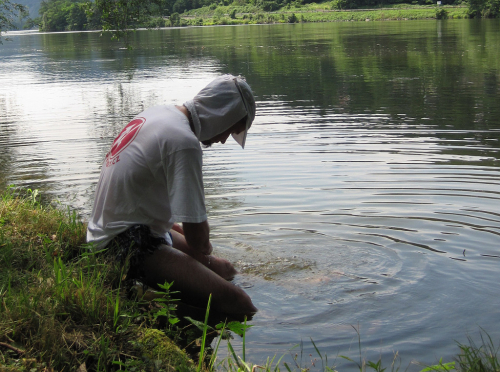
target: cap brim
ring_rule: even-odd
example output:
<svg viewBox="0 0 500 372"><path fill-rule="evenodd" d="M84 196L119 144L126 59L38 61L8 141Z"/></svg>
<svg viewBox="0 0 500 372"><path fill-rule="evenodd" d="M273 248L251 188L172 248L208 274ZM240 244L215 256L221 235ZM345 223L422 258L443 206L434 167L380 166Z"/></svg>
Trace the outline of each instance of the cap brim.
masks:
<svg viewBox="0 0 500 372"><path fill-rule="evenodd" d="M246 139L247 131L246 129L245 131L238 133L240 134L234 134L233 132L232 136L237 143L244 149Z"/></svg>
<svg viewBox="0 0 500 372"><path fill-rule="evenodd" d="M249 121L251 121L248 116L247 115L246 129L243 131L237 134L234 134L233 132L232 136L237 143L244 149L245 144L247 135L248 129L251 124L251 122L249 124Z"/></svg>

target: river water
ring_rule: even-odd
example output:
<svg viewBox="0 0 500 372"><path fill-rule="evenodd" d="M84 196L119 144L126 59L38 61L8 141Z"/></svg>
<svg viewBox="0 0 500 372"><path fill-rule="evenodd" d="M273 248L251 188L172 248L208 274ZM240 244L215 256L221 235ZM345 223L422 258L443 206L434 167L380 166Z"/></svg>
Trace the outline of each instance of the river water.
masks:
<svg viewBox="0 0 500 372"><path fill-rule="evenodd" d="M182 104L220 73L243 74L256 93L258 112L244 151L231 141L204 151L204 178L215 252L235 262L242 273L234 281L248 290L259 310L247 335L247 358L257 364L276 354L291 363L294 354L303 367L319 368L320 364L310 338L340 371L356 370L355 364L338 356L382 361L388 367L397 351L403 369L422 370L416 362L427 364L450 360L459 352L455 341L465 343L468 335L476 339L482 326L497 343L500 338L500 22L496 20L424 21L273 25L173 29L136 32L131 38L132 51L98 33L11 33L12 41L0 45L0 183L40 189L48 199L56 198L88 217L101 163L114 137L129 120L146 107L166 103ZM287 351L303 340L302 347Z"/></svg>

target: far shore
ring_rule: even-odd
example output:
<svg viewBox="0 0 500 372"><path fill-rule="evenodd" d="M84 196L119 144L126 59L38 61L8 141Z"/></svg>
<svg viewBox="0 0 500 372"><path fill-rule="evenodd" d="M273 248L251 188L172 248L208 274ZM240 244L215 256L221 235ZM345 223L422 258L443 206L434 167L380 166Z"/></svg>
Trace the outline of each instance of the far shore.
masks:
<svg viewBox="0 0 500 372"><path fill-rule="evenodd" d="M290 5L274 11L266 11L254 6L228 6L204 7L187 11L181 14L174 13L171 17L153 18L146 24L142 24L130 30L138 30L176 28L227 25L248 25L271 24L302 23L345 22L392 21L456 19L464 19L469 18L468 7L464 5L447 5L443 6L429 5L416 5L402 4L392 7L365 9L349 9L343 10L331 9L330 3L312 3L304 5ZM13 30L1 33L7 36L12 36L33 33L67 33L90 32L103 32L103 29L97 29L78 31L40 31L34 29L26 30ZM114 33L111 29L109 32Z"/></svg>
<svg viewBox="0 0 500 372"><path fill-rule="evenodd" d="M388 8L339 10L331 9L329 3L317 4L313 3L300 6L288 6L276 11L268 12L257 9L248 10L230 6L219 6L213 10L207 7L191 10L180 15L180 22L175 26L199 26L222 25L251 24L296 23L321 22L336 22L410 20L445 19L460 19L469 18L467 6L410 6L403 4L404 6Z"/></svg>

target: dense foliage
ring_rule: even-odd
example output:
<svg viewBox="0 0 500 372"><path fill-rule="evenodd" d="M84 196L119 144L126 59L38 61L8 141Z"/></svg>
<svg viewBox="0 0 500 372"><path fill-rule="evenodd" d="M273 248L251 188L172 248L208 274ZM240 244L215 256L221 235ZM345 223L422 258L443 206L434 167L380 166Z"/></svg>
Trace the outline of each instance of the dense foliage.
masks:
<svg viewBox="0 0 500 372"><path fill-rule="evenodd" d="M207 8L214 11L222 7L252 7L261 11L276 11L286 7L303 5L309 3L322 2L318 0L93 0L43 0L39 11L40 17L35 22L42 31L85 30L95 29L114 30L115 37L119 38L125 35L127 30L143 26L150 27L178 26L183 24L177 15L194 9ZM341 10L391 7L403 4L414 5L434 5L437 0L333 0L327 4L331 10ZM460 4L464 1L468 1L470 17L497 17L500 13L500 0L440 0L443 5ZM436 18L446 18L446 11L436 12ZM236 10L232 8L228 15L233 20L236 16ZM167 19L173 14L173 19Z"/></svg>
<svg viewBox="0 0 500 372"><path fill-rule="evenodd" d="M114 36L119 37L128 29L137 27L143 24L153 17L162 17L170 14L171 4L170 0L150 0L146 1L142 0L95 0L87 14L94 17L100 17L103 30L117 30Z"/></svg>
<svg viewBox="0 0 500 372"><path fill-rule="evenodd" d="M114 37L119 38L127 35L127 31L139 27L154 27L177 26L189 24L205 24L202 19L186 21L180 18L179 14L198 9L206 9L214 13L228 11L220 16L227 20L229 25L236 17L237 10L244 13L263 12L271 12L312 3L321 3L331 10L344 10L395 7L415 5L435 5L437 0L332 0L327 2L319 0L42 0L39 10L40 17L33 20L28 20L25 27L32 27L37 25L41 31L92 30L98 29L113 30ZM477 17L500 17L500 0L441 0L441 5L468 5L468 16L472 18ZM11 0L0 0L0 31L14 28L20 17L26 16L27 8L19 4L11 3ZM437 8L435 15L437 19L443 19L448 17L447 10ZM277 17L268 15L271 23ZM287 21L303 22L303 18ZM29 0L17 0L24 3Z"/></svg>
<svg viewBox="0 0 500 372"><path fill-rule="evenodd" d="M90 25L85 12L86 4L75 0L48 0L42 2L39 11L41 15L39 22L39 27L41 31L54 31L77 30L82 30L99 26L99 24L94 24Z"/></svg>
<svg viewBox="0 0 500 372"><path fill-rule="evenodd" d="M469 13L471 17L477 17L492 18L500 16L500 0L468 0L469 8Z"/></svg>

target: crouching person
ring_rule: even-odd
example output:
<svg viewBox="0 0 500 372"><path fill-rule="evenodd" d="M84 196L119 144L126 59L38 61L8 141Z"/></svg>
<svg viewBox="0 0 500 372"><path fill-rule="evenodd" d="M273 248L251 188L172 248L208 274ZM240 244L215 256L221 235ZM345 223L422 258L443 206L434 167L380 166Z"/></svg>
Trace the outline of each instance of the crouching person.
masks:
<svg viewBox="0 0 500 372"><path fill-rule="evenodd" d="M128 266L127 280L138 280L154 288L159 284L174 282L173 289L180 291L180 297L186 303L205 308L212 293L212 309L239 318L252 316L257 310L250 298L243 290L230 282L236 273L235 268L226 260L213 256L205 205L202 171L202 150L200 142L206 147L218 142L224 144L230 135L244 148L246 136L255 116L255 101L250 88L243 78L226 75L216 79L183 106L165 105L150 108L139 114L125 127L114 141L104 161L96 190L93 210L88 224L87 241L93 243L96 248L107 248L109 253ZM174 223L181 222L182 226Z"/></svg>

